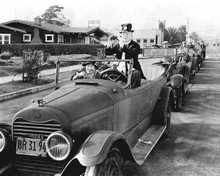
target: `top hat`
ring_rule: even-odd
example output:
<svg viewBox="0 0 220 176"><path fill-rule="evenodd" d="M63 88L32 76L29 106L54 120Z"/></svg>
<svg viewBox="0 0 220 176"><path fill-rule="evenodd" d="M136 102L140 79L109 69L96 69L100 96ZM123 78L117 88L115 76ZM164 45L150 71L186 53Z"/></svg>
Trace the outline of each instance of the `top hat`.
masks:
<svg viewBox="0 0 220 176"><path fill-rule="evenodd" d="M128 32L134 32L134 30L132 30L132 24L130 23L126 23L121 25L121 29L120 33L127 31Z"/></svg>
<svg viewBox="0 0 220 176"><path fill-rule="evenodd" d="M118 40L117 36L113 35L110 37L110 40Z"/></svg>

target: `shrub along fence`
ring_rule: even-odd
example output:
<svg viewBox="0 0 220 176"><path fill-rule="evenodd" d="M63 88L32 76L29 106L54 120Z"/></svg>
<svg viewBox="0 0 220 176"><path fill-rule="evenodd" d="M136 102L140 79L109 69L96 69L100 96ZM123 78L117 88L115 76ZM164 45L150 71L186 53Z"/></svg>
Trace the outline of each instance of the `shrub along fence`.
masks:
<svg viewBox="0 0 220 176"><path fill-rule="evenodd" d="M23 51L29 51L27 50L36 51L46 51L50 53L52 55L60 55L79 54L89 54L95 56L97 55L97 49L100 48L104 48L104 45L98 44L18 44L2 45L1 43L0 48L0 52L8 51L12 53L15 56L21 56L23 55Z"/></svg>

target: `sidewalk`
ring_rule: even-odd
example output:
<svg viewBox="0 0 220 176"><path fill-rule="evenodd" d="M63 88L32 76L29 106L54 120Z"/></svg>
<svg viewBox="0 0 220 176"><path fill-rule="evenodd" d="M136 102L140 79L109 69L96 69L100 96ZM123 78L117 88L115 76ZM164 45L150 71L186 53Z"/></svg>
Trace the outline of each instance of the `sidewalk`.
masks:
<svg viewBox="0 0 220 176"><path fill-rule="evenodd" d="M17 81L22 80L22 74L18 74L20 75L11 76L1 77L0 80L0 84L1 84L13 81ZM41 71L39 75L39 77L42 77L50 75L55 75L56 69L54 68L55 69L50 69ZM60 69L60 73L65 72L66 72L76 69L78 69L82 66L80 65L72 65L74 66L61 67Z"/></svg>
<svg viewBox="0 0 220 176"><path fill-rule="evenodd" d="M55 82L45 85L34 87L22 90L15 92L5 94L1 95L0 96L0 102L4 101L18 97L22 96L39 92L45 90L53 88L56 86ZM0 84L6 83L8 82L22 80L22 74L20 74L15 76L11 76L1 77L0 80ZM73 70L76 70L81 68L81 65L72 65L74 66L61 67L60 69L60 73L69 72ZM42 77L52 75L54 75L55 78L55 75L56 69L54 68L55 69L50 69L41 71L40 75L38 76ZM70 80L71 79L66 79L58 82L60 83L61 84L62 84Z"/></svg>

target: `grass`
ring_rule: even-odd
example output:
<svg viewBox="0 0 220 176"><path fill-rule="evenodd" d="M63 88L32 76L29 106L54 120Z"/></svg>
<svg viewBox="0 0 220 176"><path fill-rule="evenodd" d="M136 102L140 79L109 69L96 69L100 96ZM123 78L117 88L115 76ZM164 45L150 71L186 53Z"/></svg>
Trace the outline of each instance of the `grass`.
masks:
<svg viewBox="0 0 220 176"><path fill-rule="evenodd" d="M2 84L0 84L0 95L8 93L14 92L25 89L37 86L48 84L54 82L54 79L39 79L37 84L36 82L35 84L35 81L31 83L27 83L22 81L14 81Z"/></svg>
<svg viewBox="0 0 220 176"><path fill-rule="evenodd" d="M35 81L28 83L29 82L17 81L12 81L7 83L1 84L0 85L0 95L17 91L33 87L43 85L54 82L54 75L50 75L52 76L39 77L37 84ZM9 60L4 60L0 59L0 78L6 76L10 76L18 74L22 74L23 70L22 65L22 59L19 57L13 57ZM45 63L42 69L44 70L54 68L57 66L55 64L51 64ZM68 73L65 74L60 74L60 78L63 79L70 77ZM60 66L66 66L73 65L73 63L69 62L65 62Z"/></svg>

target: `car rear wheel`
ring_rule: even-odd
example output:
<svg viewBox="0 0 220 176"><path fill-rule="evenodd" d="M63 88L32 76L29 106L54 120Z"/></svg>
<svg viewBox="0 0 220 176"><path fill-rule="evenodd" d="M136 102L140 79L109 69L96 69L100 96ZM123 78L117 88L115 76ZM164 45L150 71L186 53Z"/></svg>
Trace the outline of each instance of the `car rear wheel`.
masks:
<svg viewBox="0 0 220 176"><path fill-rule="evenodd" d="M166 125L166 128L163 135L165 137L169 135L169 132L171 120L171 104L170 99L169 99L167 104L165 108L164 109L164 125Z"/></svg>
<svg viewBox="0 0 220 176"><path fill-rule="evenodd" d="M109 152L107 158L101 163L95 166L91 166L86 168L85 175L83 176L122 176L122 171L123 159L120 152L117 148L112 148Z"/></svg>
<svg viewBox="0 0 220 176"><path fill-rule="evenodd" d="M176 94L175 107L176 112L177 111L181 111L182 105L183 94L183 90L182 85L180 88L175 90L177 95Z"/></svg>

